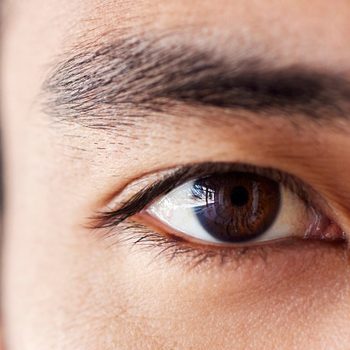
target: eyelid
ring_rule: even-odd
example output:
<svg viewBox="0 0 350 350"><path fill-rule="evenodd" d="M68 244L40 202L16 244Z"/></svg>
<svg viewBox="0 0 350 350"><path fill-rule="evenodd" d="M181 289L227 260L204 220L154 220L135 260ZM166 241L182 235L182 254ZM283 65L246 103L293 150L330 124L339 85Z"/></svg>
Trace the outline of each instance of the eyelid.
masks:
<svg viewBox="0 0 350 350"><path fill-rule="evenodd" d="M156 174L156 179L148 185L144 185L144 181L136 181L137 185L133 183L126 187L134 191L132 195L131 193L122 203L118 195L114 201L107 206L106 210L102 211L92 218L92 228L109 228L117 226L125 220L139 213L161 195L165 195L175 188L192 179L211 175L217 173L223 173L233 171L249 172L264 176L282 184L297 195L304 201L307 206L318 209L332 219L333 217L330 207L322 197L311 187L295 176L273 168L265 167L261 167L240 163L227 163L209 162L205 163L197 163L189 164L164 171L151 174L152 179ZM135 193L135 186L139 189Z"/></svg>

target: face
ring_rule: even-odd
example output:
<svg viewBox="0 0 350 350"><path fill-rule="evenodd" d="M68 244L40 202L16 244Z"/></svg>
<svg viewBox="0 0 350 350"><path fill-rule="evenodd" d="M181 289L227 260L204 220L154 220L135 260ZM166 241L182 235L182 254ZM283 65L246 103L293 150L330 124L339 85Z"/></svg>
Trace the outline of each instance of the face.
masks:
<svg viewBox="0 0 350 350"><path fill-rule="evenodd" d="M5 234L3 250L3 316L6 350L71 349L347 349L350 343L350 275L347 240L350 229L350 103L350 6L348 1L251 1L175 1L16 0L5 2L2 51L2 117L5 181Z"/></svg>

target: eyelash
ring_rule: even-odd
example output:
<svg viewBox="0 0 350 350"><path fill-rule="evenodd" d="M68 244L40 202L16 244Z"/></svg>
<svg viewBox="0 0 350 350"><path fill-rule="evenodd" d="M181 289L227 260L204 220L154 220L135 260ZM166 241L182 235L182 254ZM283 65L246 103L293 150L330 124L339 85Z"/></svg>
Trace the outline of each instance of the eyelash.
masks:
<svg viewBox="0 0 350 350"><path fill-rule="evenodd" d="M157 256L164 256L170 260L176 257L190 257L191 266L197 266L214 258L221 264L228 260L238 262L243 258L249 257L254 258L258 256L264 260L270 250L278 250L289 242L289 246L295 246L296 240L287 240L283 242L278 242L247 247L215 247L207 245L201 245L190 243L177 236L167 233L158 233L135 221L129 221L128 219L139 213L159 197L168 193L175 188L192 179L235 171L248 172L267 177L283 185L297 195L310 207L328 214L326 205L313 189L294 176L272 168L267 168L239 163L221 163L209 162L211 163L190 164L167 171L164 176L140 190L116 209L108 210L99 213L93 218L91 227L95 229L109 229L106 237L115 236L115 229L122 224L121 234L118 231L118 241L127 242L134 246L140 246L148 249L156 247L158 251Z"/></svg>
<svg viewBox="0 0 350 350"><path fill-rule="evenodd" d="M152 251L156 248L156 253L153 257L155 261L159 257L164 258L169 262L177 258L183 258L182 262L191 269L198 267L206 263L211 263L214 261L221 266L228 262L234 262L238 268L244 258L252 261L258 258L265 262L267 261L267 257L270 252L282 251L282 244L278 242L268 245L265 244L260 246L227 248L229 247L216 247L190 244L179 237L167 234L162 235L148 229L144 225L136 223L130 223L122 226L123 234L117 243L124 243L131 244L132 248L136 246ZM290 247L296 246L295 242L289 241ZM289 243L284 242L283 245L284 246Z"/></svg>

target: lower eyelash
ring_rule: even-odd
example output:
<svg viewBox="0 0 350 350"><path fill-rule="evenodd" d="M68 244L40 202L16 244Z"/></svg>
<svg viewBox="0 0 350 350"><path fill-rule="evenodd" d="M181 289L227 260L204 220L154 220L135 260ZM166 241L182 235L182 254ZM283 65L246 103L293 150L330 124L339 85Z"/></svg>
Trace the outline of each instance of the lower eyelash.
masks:
<svg viewBox="0 0 350 350"><path fill-rule="evenodd" d="M141 249L152 253L152 258L150 263L157 263L159 259L164 259L168 262L177 261L181 262L186 268L190 270L201 267L208 267L206 268L219 267L228 264L234 268L238 268L243 264L249 262L252 264L268 264L268 259L271 254L279 252L283 254L286 247L294 248L300 246L300 243L305 244L305 241L294 239L287 241L279 242L262 245L239 247L214 247L193 244L178 237L160 234L149 229L145 226L136 222L124 222L117 228L110 229L105 233L104 238L114 244L122 245L124 244L132 250L135 249ZM327 245L326 242L321 244ZM119 231L116 234L115 230Z"/></svg>

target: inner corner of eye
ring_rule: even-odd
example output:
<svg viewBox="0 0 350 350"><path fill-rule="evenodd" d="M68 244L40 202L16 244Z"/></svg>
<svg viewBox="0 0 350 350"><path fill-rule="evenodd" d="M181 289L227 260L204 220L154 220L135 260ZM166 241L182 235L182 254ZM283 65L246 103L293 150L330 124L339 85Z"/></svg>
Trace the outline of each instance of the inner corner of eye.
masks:
<svg viewBox="0 0 350 350"><path fill-rule="evenodd" d="M341 243L348 242L348 236L342 228L337 223L326 216L314 211L312 219L313 220L309 227L308 231L306 232L305 237L307 239L319 240L329 242Z"/></svg>

